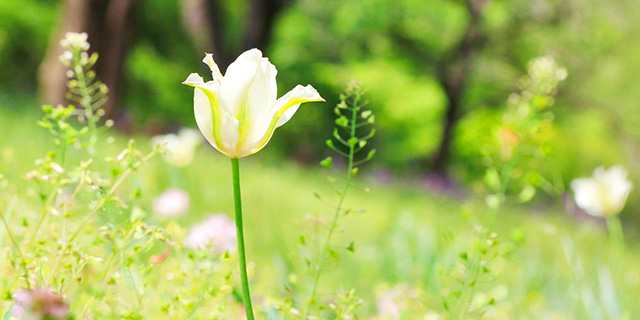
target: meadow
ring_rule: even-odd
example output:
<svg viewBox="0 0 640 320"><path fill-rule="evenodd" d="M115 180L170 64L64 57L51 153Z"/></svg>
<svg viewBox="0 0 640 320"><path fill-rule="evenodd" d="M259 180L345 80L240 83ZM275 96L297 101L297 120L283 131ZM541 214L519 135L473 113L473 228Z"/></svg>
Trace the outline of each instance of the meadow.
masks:
<svg viewBox="0 0 640 320"><path fill-rule="evenodd" d="M459 317L460 303L469 303L470 314L462 317L485 319L604 319L633 318L639 311L633 299L639 290L638 254L634 245L624 248L624 257L615 254L605 228L595 223L575 221L558 205L509 204L500 208L491 229L496 245L491 244L485 276L468 278L470 267L465 261L482 250L480 229L488 209L484 201L469 189L454 195L427 189L416 179L382 181L364 169L347 196L346 206L354 211L342 218L332 243L337 248L319 285L319 315L333 319L442 319ZM228 319L242 316L235 255L183 247L189 228L214 212L232 217L233 209L229 160L208 146L201 145L190 165L178 169L156 155L126 180L117 193L127 205L108 207L90 221L77 246L99 260L89 261L82 279L67 288L65 297L76 317L89 304L95 318L156 319L168 316L187 319ZM305 263L306 250L319 246L319 238L326 233L335 194L326 178L330 169L284 161L267 156L243 159L242 176L246 235L252 287L258 318L295 319L308 294L309 276ZM40 115L30 110L34 100L8 101L12 106L1 113L3 193L0 201L4 219L22 246L39 216L37 184L24 178L36 159L55 148L47 131L35 125ZM113 272L113 278L103 288L95 282L113 245L97 234L108 225L117 224L126 231L134 213L147 224L166 229L171 242L156 241L127 257ZM59 248L48 242L60 235L60 217L51 216L37 242L40 248L28 256L33 260L36 283L42 283ZM12 293L23 285L15 251L3 227L2 309L10 311ZM169 188L184 188L191 201L187 213L177 217L163 217L153 212L152 200ZM95 159L126 149L128 137L116 132L101 132ZM354 288L358 307L338 317L333 305L354 303L345 297ZM149 137L133 137L143 153L152 150ZM67 162L75 163L83 157L70 151ZM70 218L76 225L86 212L78 211ZM159 264L149 262L164 252L168 253ZM466 299L450 294L457 287ZM96 171L108 171L106 163ZM311 245L301 245L301 236Z"/></svg>

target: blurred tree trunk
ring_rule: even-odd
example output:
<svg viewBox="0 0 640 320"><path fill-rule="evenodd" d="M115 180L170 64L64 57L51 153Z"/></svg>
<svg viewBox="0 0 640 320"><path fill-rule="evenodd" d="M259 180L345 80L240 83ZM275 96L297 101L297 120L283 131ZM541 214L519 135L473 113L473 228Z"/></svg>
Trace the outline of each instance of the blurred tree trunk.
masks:
<svg viewBox="0 0 640 320"><path fill-rule="evenodd" d="M444 63L439 64L436 68L437 76L447 96L448 104L444 119L443 132L439 146L432 160L431 168L432 172L442 176L446 176L451 154L451 146L453 139L455 126L462 115L462 104L467 83L475 54L485 43L485 33L481 25L482 12L484 8L489 0L466 0L466 6L470 20L464 35L461 41Z"/></svg>
<svg viewBox="0 0 640 320"><path fill-rule="evenodd" d="M258 48L264 51L271 38L272 31L278 16L284 7L288 4L289 0L249 0L249 9L247 13L247 22L243 33L241 47L239 48L230 48L228 39L225 36L226 33L224 15L224 4L222 0L207 0L206 5L211 33L213 40L213 50L214 58L222 71L224 71L237 55L246 50L253 48Z"/></svg>
<svg viewBox="0 0 640 320"><path fill-rule="evenodd" d="M268 42L271 38L272 31L277 17L288 1L286 0L250 0L250 8L248 14L248 23L245 32L243 42L243 51L253 48L257 48L264 50Z"/></svg>
<svg viewBox="0 0 640 320"><path fill-rule="evenodd" d="M54 105L63 104L67 102L65 98L66 86L66 68L60 63L59 56L63 53L63 49L60 45L60 40L65 37L66 32L82 32L86 26L86 22L82 19L76 17L85 17L88 13L88 3L84 0L66 0L64 4L64 10L62 22L56 33L50 42L44 59L39 70L39 89L41 98L43 104L50 104Z"/></svg>
<svg viewBox="0 0 640 320"><path fill-rule="evenodd" d="M457 46L440 56L436 56L433 52L423 47L414 40L407 37L401 29L392 30L391 34L396 44L405 52L411 54L416 62L433 73L443 89L447 99L447 104L442 125L443 131L441 139L432 159L423 161L422 168L447 179L447 171L451 154L451 145L454 139L455 126L463 114L463 106L465 90L473 64L475 54L485 45L486 36L481 24L482 12L489 0L465 0L464 4L469 16L469 22L465 32Z"/></svg>
<svg viewBox="0 0 640 320"><path fill-rule="evenodd" d="M62 104L67 103L65 98L66 84L65 68L60 64L58 58L62 52L59 42L67 32L88 32L91 46L90 51L99 53L100 58L95 68L97 78L109 87L109 100L103 107L109 116L116 114L121 101L124 70L124 61L127 51L127 43L131 34L132 16L134 0L66 0L63 19L56 36L50 44L45 58L40 70L40 92L45 104Z"/></svg>

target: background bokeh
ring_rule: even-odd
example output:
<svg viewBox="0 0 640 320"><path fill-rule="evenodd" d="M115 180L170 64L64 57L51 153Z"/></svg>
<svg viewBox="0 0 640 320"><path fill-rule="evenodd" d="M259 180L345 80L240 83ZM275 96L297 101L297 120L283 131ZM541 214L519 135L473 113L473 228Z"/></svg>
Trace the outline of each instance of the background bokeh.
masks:
<svg viewBox="0 0 640 320"><path fill-rule="evenodd" d="M109 0L0 0L0 175L11 181L11 191L0 195L0 207L6 207L13 195L37 204L34 183L21 178L46 151L54 149L47 131L37 126L41 104L65 104L66 74L58 58L63 50L58 44L67 31L88 32L92 51L98 52L97 77L110 88L107 117L115 121L114 132L100 133L99 155L116 154L134 137L144 149L151 149L148 137L196 126L193 114L193 89L180 84L192 71L207 76L210 70L201 62L204 52L211 52L223 71L244 50L258 46L278 69L279 96L299 84L312 84L328 102L305 104L258 155L242 160L249 258L256 264L255 285L258 297L288 297L283 286L294 282L291 277L304 263L295 259L300 234L318 234L326 207L313 195L334 193L316 163L332 153L324 146L334 127L334 107L348 82L358 79L366 91L367 107L374 112L377 132L367 148L377 148L375 159L364 166L346 204L365 211L351 216L337 237L345 244L355 240L357 250L326 275L325 287L355 287L367 302L362 313L369 316L380 312L375 299L393 286L408 284L423 291L425 311L433 309L448 282L438 283L438 269L453 264L472 236L477 220L485 214L490 172L505 163L486 163L491 157L500 158L494 142L513 93L522 89L521 80L535 57L549 56L569 74L545 103L552 118L538 142L542 157L513 159L514 183L504 193L511 196L499 213L495 229L510 247L496 268L499 282L510 289L502 315L535 319L614 319L616 314L632 317L640 313L633 297L640 292L637 245L640 205L640 35L640 1L634 0ZM191 198L190 214L174 219L184 232L212 211L232 216L228 161L207 146L196 150L194 162L185 168L175 168L156 158L123 188L136 209L152 212L152 200L169 188L184 188ZM590 175L596 167L619 165L625 167L634 186L621 215L628 248L626 259L609 268L610 253L603 219L583 223L586 213L576 216L570 186L572 179ZM11 222L18 232L41 212L23 203ZM546 179L531 202L516 200L532 183L527 172ZM99 223L123 223L125 208L99 217ZM149 293L149 305L163 303L171 289ZM148 223L173 227L175 221L148 214ZM148 282L159 282L174 266L166 263ZM158 244L146 254L160 254L165 248Z"/></svg>
<svg viewBox="0 0 640 320"><path fill-rule="evenodd" d="M623 164L637 174L639 163L640 115L634 89L640 84L640 68L636 62L640 45L637 1L499 1L412 0L236 1L216 0L94 1L87 5L83 1L5 0L0 3L0 93L4 99L39 97L43 103L60 103L60 94L50 84L65 74L48 71L47 64L57 64L58 42L66 30L89 31L93 47L103 56L98 72L116 95L108 109L124 131L156 133L184 125L193 126L191 90L179 84L190 72L207 72L200 60L204 51L212 52L223 67L250 45L258 45L279 69L280 95L298 83L313 83L329 103L302 108L295 122L283 127L265 152L308 162L322 157L324 130L332 121L332 108L342 87L351 79L358 79L368 91L370 106L378 115L379 134L374 142L381 153L375 165L397 174L437 172L452 175L456 181L467 183L482 172L477 144L470 141L488 136L486 123L492 121L523 73L530 58L551 54L570 74L561 87L555 109L558 127L556 136L557 154L547 170L561 172L566 180L588 173L597 165ZM443 143L446 130L451 137Z"/></svg>

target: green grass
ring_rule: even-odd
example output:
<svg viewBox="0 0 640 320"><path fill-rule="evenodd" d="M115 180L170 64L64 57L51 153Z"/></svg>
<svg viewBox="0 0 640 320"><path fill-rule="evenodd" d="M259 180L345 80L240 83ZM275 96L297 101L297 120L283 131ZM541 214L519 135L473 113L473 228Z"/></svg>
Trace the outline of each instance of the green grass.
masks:
<svg viewBox="0 0 640 320"><path fill-rule="evenodd" d="M384 291L398 284L407 284L419 291L416 314L403 314L402 319L417 319L430 310L442 310L440 295L451 284L438 275L458 261L458 255L469 248L474 228L482 218L486 210L480 196L456 197L430 193L410 180L401 180L389 185L378 184L364 172L357 180L359 187L349 190L346 206L357 211L343 218L333 243L342 246L355 242L355 252L340 250L340 261L332 264L321 279L320 298L329 300L338 288L354 288L365 304L359 312L365 320L376 314L376 299ZM491 272L497 278L489 283L478 284L478 291L507 290L507 296L501 296L486 319L615 319L614 315L626 315L628 320L637 318L640 314L635 298L640 292L640 259L633 239L627 239L628 245L624 262L612 255L605 230L586 223L578 223L550 204L546 210L514 205L501 209L492 230L497 232L505 253L495 263ZM330 218L332 208L314 197L316 191L326 202L333 203L336 197L326 179L328 170L269 157L267 147L262 153L241 160L241 175L248 260L253 262L252 292L259 306L269 297L281 298L286 295L284 284L304 284L304 263L300 258L299 236L305 234L312 241L318 231L323 235L327 231L315 225L310 217ZM159 156L129 179L121 195L138 187L142 192L141 198L132 201L150 213L152 200L166 188L177 187L187 190L191 198L191 208L188 214L174 220L186 229L197 222L208 212L233 215L233 203L229 160L208 146L201 146L194 163L183 169L170 168ZM35 186L21 178L46 151L54 149L46 132L35 125L36 113L12 110L6 103L0 106L0 171L12 184L18 197L36 201L31 191ZM116 142L112 145L101 144L100 154L114 154L121 150L128 137L115 134ZM149 223L166 225L172 221L151 215L147 219ZM150 150L147 137L135 137L141 150ZM0 211L6 208L9 196L0 194ZM10 223L20 223L22 213L15 213ZM10 102L25 108L33 108L25 103ZM608 286L613 286L617 292L614 298ZM3 247L11 246L5 236ZM298 281L291 281L294 273L298 275ZM180 259L180 255L173 255L168 259ZM71 156L70 162L80 160ZM106 218L98 217L94 223Z"/></svg>

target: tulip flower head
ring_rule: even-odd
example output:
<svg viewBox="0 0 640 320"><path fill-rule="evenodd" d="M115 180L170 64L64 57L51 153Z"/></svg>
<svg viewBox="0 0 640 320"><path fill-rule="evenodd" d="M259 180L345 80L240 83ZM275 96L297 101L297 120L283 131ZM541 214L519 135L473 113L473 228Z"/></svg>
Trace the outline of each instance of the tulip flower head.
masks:
<svg viewBox="0 0 640 320"><path fill-rule="evenodd" d="M312 86L298 86L277 100L276 67L257 49L251 49L241 54L228 68L224 77L220 71L211 54L206 54L203 62L208 65L214 80L205 82L197 73L193 73L182 83L195 88L194 99L194 112L198 127L209 143L222 153L232 158L242 158L258 152L269 142L275 129L285 124L295 113L302 102L325 101Z"/></svg>
<svg viewBox="0 0 640 320"><path fill-rule="evenodd" d="M623 167L618 165L606 170L602 167L596 168L592 177L588 178L580 178L572 181L571 186L574 192L576 204L590 215L600 217L609 218L618 214L623 208L633 183L627 180L627 172Z"/></svg>

